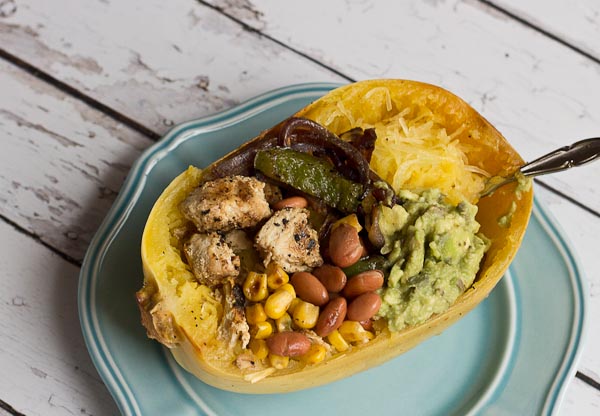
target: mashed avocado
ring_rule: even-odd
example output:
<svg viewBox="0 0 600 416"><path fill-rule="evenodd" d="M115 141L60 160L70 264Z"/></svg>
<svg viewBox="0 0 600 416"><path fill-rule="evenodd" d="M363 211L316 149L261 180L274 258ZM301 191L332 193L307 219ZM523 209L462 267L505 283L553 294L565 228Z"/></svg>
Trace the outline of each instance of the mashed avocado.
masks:
<svg viewBox="0 0 600 416"><path fill-rule="evenodd" d="M385 240L385 244L381 251L393 265L389 274L387 284L381 291L382 304L378 315L386 319L390 330L397 331L408 325L420 324L434 314L438 314L448 309L455 301L473 282L483 256L489 245L489 240L482 235L478 234L479 226L475 219L477 207L467 202L462 202L455 206L447 204L439 190L427 190L420 194L404 191L398 195L404 202L391 208L383 207L379 217L379 226Z"/></svg>
<svg viewBox="0 0 600 416"><path fill-rule="evenodd" d="M526 177L519 171L517 171L514 176L517 181L517 186L515 190L515 194L518 200L520 200L523 193L525 192L529 192L532 186L532 182L531 178ZM515 214L517 207L516 201L512 201L512 202L507 213L499 217L497 221L499 226L505 228L509 228L512 222L513 215Z"/></svg>

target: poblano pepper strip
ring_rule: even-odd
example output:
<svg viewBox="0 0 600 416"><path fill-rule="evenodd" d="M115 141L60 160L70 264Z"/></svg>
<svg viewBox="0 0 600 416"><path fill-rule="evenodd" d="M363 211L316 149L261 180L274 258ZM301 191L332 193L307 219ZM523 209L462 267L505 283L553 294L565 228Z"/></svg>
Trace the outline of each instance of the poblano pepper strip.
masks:
<svg viewBox="0 0 600 416"><path fill-rule="evenodd" d="M286 148L273 148L258 151L254 160L254 167L264 175L320 199L326 204L345 213L351 213L356 212L364 192L364 186L342 176L331 163L326 160L311 155Z"/></svg>
<svg viewBox="0 0 600 416"><path fill-rule="evenodd" d="M352 265L343 269L344 272L348 278L363 272L373 270L382 270L386 275L388 270L392 265L385 257L378 255L374 255L369 257L364 258Z"/></svg>

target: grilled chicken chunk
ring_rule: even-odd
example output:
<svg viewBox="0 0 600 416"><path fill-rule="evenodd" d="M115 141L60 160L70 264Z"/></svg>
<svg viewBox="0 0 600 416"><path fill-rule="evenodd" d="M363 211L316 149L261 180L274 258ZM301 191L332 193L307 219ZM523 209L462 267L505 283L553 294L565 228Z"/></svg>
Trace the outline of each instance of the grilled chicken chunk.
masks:
<svg viewBox="0 0 600 416"><path fill-rule="evenodd" d="M215 232L211 232L207 234L194 234L184 246L184 252L193 273L200 283L213 287L222 283L225 278L238 276L240 267L240 259L226 242L223 236Z"/></svg>
<svg viewBox="0 0 600 416"><path fill-rule="evenodd" d="M206 182L190 194L182 203L180 207L181 211L186 218L193 222L200 232L220 231L225 232L235 229L251 227L256 225L262 220L270 215L271 211L265 195L265 183L255 178L240 176L231 176Z"/></svg>
<svg viewBox="0 0 600 416"><path fill-rule="evenodd" d="M271 262L277 262L286 272L291 273L301 271L308 271L323 264L323 260L320 254L317 232L308 224L308 210L299 208L286 208L276 212L263 226L255 238L255 245L259 251L266 267Z"/></svg>
<svg viewBox="0 0 600 416"><path fill-rule="evenodd" d="M221 339L226 340L231 348L240 340L242 348L246 348L250 340L250 329L245 316L245 298L240 286L236 284L231 278L222 285L225 297L223 319L218 329Z"/></svg>

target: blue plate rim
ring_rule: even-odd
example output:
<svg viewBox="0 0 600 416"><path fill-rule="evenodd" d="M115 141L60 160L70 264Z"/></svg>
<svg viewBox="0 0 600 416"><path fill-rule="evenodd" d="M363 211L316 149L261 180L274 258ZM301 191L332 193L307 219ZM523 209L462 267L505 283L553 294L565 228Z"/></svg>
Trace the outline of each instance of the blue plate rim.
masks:
<svg viewBox="0 0 600 416"><path fill-rule="evenodd" d="M574 289L574 323L570 336L568 346L557 375L555 376L545 403L542 413L549 415L556 414L567 390L568 385L567 381L575 376L577 363L582 353L588 324L588 309L587 300L589 295L584 273L577 255L561 227L548 210L541 205L540 200L534 197L534 205L533 214L538 220L541 226L545 229L547 236L551 238L555 246L561 254L569 270L569 278Z"/></svg>
<svg viewBox="0 0 600 416"><path fill-rule="evenodd" d="M101 334L95 313L95 283L98 277L98 272L108 248L128 217L146 183L146 174L173 148L192 135L217 130L227 125L238 122L278 104L292 99L323 94L343 84L335 83L302 83L276 89L257 96L229 109L201 118L182 123L172 128L158 141L143 152L133 165L123 184L118 196L91 241L83 261L79 277L78 298L78 312L84 340L92 361L122 414L129 415L141 415L142 413L136 399L111 356ZM574 304L574 321L567 350L549 391L543 409L543 414L555 414L566 392L568 379L574 376L577 362L581 354L587 326L587 285L577 256L561 228L546 208L542 206L536 196L534 200L533 214L542 226L561 254L569 270L569 279L573 288Z"/></svg>

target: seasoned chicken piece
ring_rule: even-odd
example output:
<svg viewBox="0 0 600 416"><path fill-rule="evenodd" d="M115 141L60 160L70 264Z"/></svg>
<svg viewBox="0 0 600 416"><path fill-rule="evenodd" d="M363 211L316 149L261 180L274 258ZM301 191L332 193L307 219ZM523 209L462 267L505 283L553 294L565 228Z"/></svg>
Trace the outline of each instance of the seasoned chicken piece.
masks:
<svg viewBox="0 0 600 416"><path fill-rule="evenodd" d="M253 249L252 241L248 237L246 233L242 230L234 230L227 233L224 237L227 244L231 247L233 251L237 254L244 250Z"/></svg>
<svg viewBox="0 0 600 416"><path fill-rule="evenodd" d="M211 232L207 234L194 234L184 246L184 252L193 273L200 283L204 284L211 287L221 284L225 278L238 276L240 265L240 259L226 242L223 236L215 232Z"/></svg>
<svg viewBox="0 0 600 416"><path fill-rule="evenodd" d="M194 223L200 232L219 231L225 232L235 229L255 226L262 220L272 214L264 193L265 183L251 177L237 176L231 176L206 182L190 194L182 203L180 207L181 211L185 217Z"/></svg>
<svg viewBox="0 0 600 416"><path fill-rule="evenodd" d="M286 208L276 212L263 226L255 238L255 244L261 255L265 266L273 261L280 265L285 271L291 273L301 271L308 271L323 264L323 260L320 254L317 232L308 224L308 210L300 208Z"/></svg>
<svg viewBox="0 0 600 416"><path fill-rule="evenodd" d="M228 341L230 347L233 348L239 339L242 348L246 348L250 340L250 330L245 315L245 298L241 287L235 283L230 279L222 285L225 297L223 319L219 328L219 335L221 339Z"/></svg>

